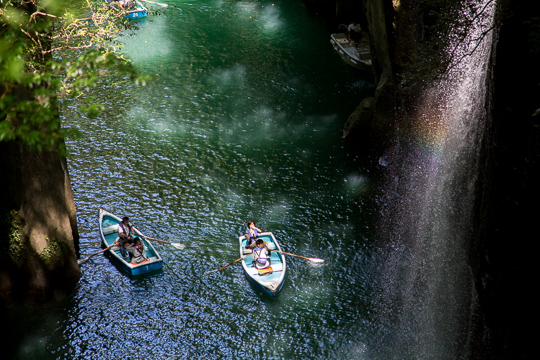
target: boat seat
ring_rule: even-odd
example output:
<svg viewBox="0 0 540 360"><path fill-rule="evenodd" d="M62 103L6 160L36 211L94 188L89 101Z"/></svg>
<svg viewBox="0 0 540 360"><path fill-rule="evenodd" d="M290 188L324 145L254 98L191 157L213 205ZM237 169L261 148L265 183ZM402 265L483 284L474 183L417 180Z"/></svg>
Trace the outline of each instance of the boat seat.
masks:
<svg viewBox="0 0 540 360"><path fill-rule="evenodd" d="M283 270L283 264L281 263L274 263L270 266L272 266L274 272L281 271Z"/></svg>
<svg viewBox="0 0 540 360"><path fill-rule="evenodd" d="M118 225L112 225L105 228L103 228L103 234L106 235L107 235L119 232L118 231Z"/></svg>
<svg viewBox="0 0 540 360"><path fill-rule="evenodd" d="M281 263L273 263L271 266L274 272L282 271L283 269L283 264ZM249 267L247 270L248 274L252 276L257 275L259 274L258 269L257 269L253 267Z"/></svg>
<svg viewBox="0 0 540 360"><path fill-rule="evenodd" d="M242 245L243 249L243 253L244 255L253 253L251 249L246 249L244 243ZM276 248L274 243L272 242L268 242L266 243L267 245L269 250L274 250Z"/></svg>

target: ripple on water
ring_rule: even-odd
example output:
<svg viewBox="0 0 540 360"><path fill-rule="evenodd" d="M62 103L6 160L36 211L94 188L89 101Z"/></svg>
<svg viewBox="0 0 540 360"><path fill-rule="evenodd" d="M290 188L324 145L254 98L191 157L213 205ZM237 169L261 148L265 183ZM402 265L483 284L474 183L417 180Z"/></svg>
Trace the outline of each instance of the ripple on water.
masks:
<svg viewBox="0 0 540 360"><path fill-rule="evenodd" d="M187 245L183 251L162 243L154 243L164 260L162 271L134 278L122 273L105 255L96 256L81 266L82 277L71 299L72 303L59 311L63 316L49 342L55 344L53 359L88 359L147 358L214 359L257 358L363 358L368 317L371 264L368 229L362 225L367 220L354 201L365 194L367 179L353 159L347 155L340 137L343 122L359 97L372 90L358 84L358 73L332 60L336 56L328 45L323 24L309 16L298 2L266 3L220 1L187 3L178 1L168 12L150 18L126 40L126 53L144 73L156 75L156 81L139 88L110 72L101 82L95 95L106 108L97 120L86 118L73 109L74 100L64 101L63 120L66 126L80 129L84 136L69 140L69 168L77 209L82 254L88 255L101 250L96 218L100 207L119 215L127 215L147 236ZM322 266L314 266L302 259L288 256L288 271L282 292L274 299L260 293L247 282L239 263L215 274L203 275L206 271L219 268L239 257L237 243L248 218L254 218L261 229L273 231L284 250L299 255L326 259ZM213 26L200 26L211 18Z"/></svg>

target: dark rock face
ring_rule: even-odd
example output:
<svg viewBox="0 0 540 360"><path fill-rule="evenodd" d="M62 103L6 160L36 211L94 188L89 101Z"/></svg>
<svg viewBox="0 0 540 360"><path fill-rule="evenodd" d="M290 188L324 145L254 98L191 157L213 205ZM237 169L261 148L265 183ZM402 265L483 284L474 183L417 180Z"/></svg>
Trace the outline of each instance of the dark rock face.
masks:
<svg viewBox="0 0 540 360"><path fill-rule="evenodd" d="M479 190L479 204L476 210L478 238L472 240L470 248L470 266L476 277L478 294L492 341L501 359L530 359L531 332L524 322L532 308L528 287L532 284L533 264L532 253L528 245L535 233L533 227L540 215L540 115L531 116L540 106L540 51L539 30L535 25L540 14L540 6L509 1L497 15L496 26L500 31L494 54L493 90L494 96L492 103L486 104L486 109L493 114L493 127L488 137L483 160L490 163L479 170L483 188ZM396 18L398 22L395 38L389 36L388 9L382 0L365 0L365 8L371 40L377 89L373 109L373 142L381 144L398 135L393 132L397 121L390 109L407 109L409 105L408 95L395 87L395 75L402 64L399 56L394 54L404 54L403 44L415 42L414 28L407 32L399 28L400 14ZM352 126L350 119L345 126L347 130ZM418 25L419 17L410 22Z"/></svg>
<svg viewBox="0 0 540 360"><path fill-rule="evenodd" d="M79 279L79 270L77 259L78 236L74 201L65 159L61 158L55 153L46 152L38 153L17 142L0 143L0 166L4 175L0 179L0 293L17 292L44 292L73 285Z"/></svg>
<svg viewBox="0 0 540 360"><path fill-rule="evenodd" d="M362 133L362 138L369 138L372 125L374 106L375 102L373 97L367 97L361 102L350 116L345 124L343 134L343 138L345 138L352 132L358 132Z"/></svg>
<svg viewBox="0 0 540 360"><path fill-rule="evenodd" d="M502 348L501 353L508 359L532 359L532 330L525 324L533 310L530 286L534 283L534 254L529 245L537 235L536 225L540 215L540 116L532 116L540 106L540 30L537 25L540 14L540 4L509 1L501 15L501 26L495 59L493 112L494 116L492 194L480 274L482 299Z"/></svg>

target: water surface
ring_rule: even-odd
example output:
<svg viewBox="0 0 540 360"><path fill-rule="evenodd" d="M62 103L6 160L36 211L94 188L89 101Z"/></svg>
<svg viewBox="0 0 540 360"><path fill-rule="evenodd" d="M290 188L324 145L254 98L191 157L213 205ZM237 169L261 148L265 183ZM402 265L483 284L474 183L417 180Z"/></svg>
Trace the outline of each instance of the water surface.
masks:
<svg viewBox="0 0 540 360"><path fill-rule="evenodd" d="M82 277L76 291L52 304L27 306L24 317L29 319L13 333L18 342L14 352L19 358L91 359L148 358L203 359L213 358L332 359L363 358L370 339L370 236L369 177L360 155L349 153L341 137L343 123L362 98L372 93L371 76L346 65L329 45L329 33L322 20L304 9L299 1L175 1L168 10L152 14L123 36L126 54L140 70L156 79L141 88L111 72L105 73L93 95L106 109L97 119L88 118L74 109L79 100L64 100L64 126L78 128L84 136L69 140L69 169L76 200L82 255L100 251L97 217L100 206L120 216L126 215L148 236L187 245L182 251L161 243L154 244L164 259L164 269L158 273L132 278L119 271L106 256L98 256L81 266ZM244 232L246 220L253 218L260 229L272 231L286 252L325 259L324 265L316 267L301 259L289 257L285 286L276 299L261 294L249 285L238 263L212 275L203 275L238 258L238 236Z"/></svg>

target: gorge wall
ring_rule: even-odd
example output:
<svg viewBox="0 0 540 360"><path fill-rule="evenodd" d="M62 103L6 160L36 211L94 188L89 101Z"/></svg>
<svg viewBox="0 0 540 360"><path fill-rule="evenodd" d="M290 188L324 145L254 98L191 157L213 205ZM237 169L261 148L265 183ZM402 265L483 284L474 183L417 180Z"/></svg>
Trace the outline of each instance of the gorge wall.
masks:
<svg viewBox="0 0 540 360"><path fill-rule="evenodd" d="M529 243L535 235L532 227L539 215L540 185L540 116L531 116L540 106L540 72L537 65L540 61L539 27L540 11L538 4L522 4L516 1L499 1L493 28L495 32L490 68L487 72L486 88L489 93L484 106L491 119L486 124L486 133L481 139L481 146L474 176L479 178L473 194L476 198L471 215L472 227L465 257L473 275L475 290L481 307L479 314L489 329L477 329L478 336L489 337L487 341L501 359L530 359L531 335L524 322L533 307L528 290L532 281L533 261ZM345 17L339 9L354 8L355 16L369 33L372 47L373 68L376 90L371 99L359 99L360 105L345 124L345 132L350 131L349 142L361 144L367 140L385 166L392 155L381 156L390 149L397 153L408 140L415 126L414 119L420 90L426 82L422 80L419 87L413 86L425 70L425 79L437 75L437 63L430 63L431 59L445 61L437 53L421 54L427 50L435 51L439 45L433 41L433 25L447 14L441 5L451 7L460 1L443 1L436 4L440 9L432 8L435 2L425 1L413 2L374 0L364 0L360 11L347 0L334 2L322 1L311 1L331 10L330 16L341 17L335 23L345 23L351 20L351 12ZM429 99L435 108L441 98L434 97ZM402 75L410 69L410 76ZM490 7L496 1L488 1ZM415 75L415 66L420 69ZM348 128L353 123L354 129Z"/></svg>

